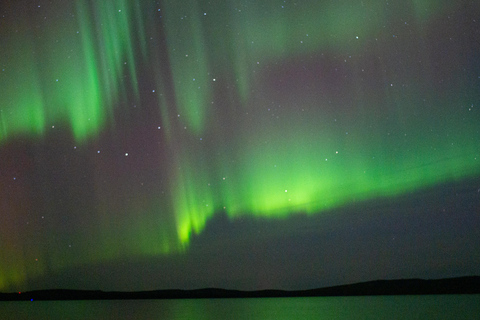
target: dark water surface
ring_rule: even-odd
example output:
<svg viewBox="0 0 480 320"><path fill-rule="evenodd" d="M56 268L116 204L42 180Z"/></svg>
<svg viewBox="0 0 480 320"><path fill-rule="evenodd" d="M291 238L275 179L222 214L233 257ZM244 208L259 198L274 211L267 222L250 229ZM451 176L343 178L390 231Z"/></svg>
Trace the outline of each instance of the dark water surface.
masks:
<svg viewBox="0 0 480 320"><path fill-rule="evenodd" d="M0 319L147 319L290 319L420 319L424 320L433 319L480 319L480 295L429 295L425 296L372 296L338 297L270 298L228 299L147 300L64 301L0 302Z"/></svg>

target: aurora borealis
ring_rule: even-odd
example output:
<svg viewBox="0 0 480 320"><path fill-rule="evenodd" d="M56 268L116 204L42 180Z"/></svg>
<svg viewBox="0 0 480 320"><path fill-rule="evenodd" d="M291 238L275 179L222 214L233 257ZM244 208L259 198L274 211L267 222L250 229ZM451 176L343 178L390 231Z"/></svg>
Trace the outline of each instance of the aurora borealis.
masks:
<svg viewBox="0 0 480 320"><path fill-rule="evenodd" d="M0 6L0 292L53 288L120 290L215 287L235 289L298 289L385 278L440 277L478 274L480 257L480 5L473 1L416 0L404 1L248 1L244 0L118 1L5 1Z"/></svg>

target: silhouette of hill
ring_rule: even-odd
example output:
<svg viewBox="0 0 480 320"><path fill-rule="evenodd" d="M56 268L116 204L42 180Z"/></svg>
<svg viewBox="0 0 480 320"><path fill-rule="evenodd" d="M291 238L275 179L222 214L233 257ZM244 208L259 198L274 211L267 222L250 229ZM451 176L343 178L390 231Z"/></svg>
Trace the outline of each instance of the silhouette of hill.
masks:
<svg viewBox="0 0 480 320"><path fill-rule="evenodd" d="M97 290L67 290L63 289L41 290L17 293L0 293L0 301L51 300L112 300L135 299L188 299L211 298L250 298L273 297L305 297L328 296L354 296L377 295L420 295L443 294L480 294L480 276L465 277L430 280L416 279L382 280L373 281L315 289L294 291L278 290L245 291L214 288L209 288L190 290L163 290L132 292L108 292Z"/></svg>

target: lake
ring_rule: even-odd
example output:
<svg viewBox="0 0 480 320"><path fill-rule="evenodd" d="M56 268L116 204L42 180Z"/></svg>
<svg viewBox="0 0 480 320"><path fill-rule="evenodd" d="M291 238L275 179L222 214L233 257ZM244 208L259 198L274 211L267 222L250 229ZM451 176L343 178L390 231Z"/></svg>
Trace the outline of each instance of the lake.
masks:
<svg viewBox="0 0 480 320"><path fill-rule="evenodd" d="M160 319L270 319L418 319L426 320L431 319L480 319L480 295L437 295L415 296L373 296L274 298L220 299L151 300L114 300L92 301L42 301L0 302L0 318L4 320L11 319Z"/></svg>

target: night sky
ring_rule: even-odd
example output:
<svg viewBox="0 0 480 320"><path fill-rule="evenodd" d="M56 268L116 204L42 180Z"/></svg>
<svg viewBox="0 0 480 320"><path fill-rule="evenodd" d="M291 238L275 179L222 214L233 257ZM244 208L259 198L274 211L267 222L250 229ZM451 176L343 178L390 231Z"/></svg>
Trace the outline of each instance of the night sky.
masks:
<svg viewBox="0 0 480 320"><path fill-rule="evenodd" d="M436 0L297 0L179 0L162 1L94 0L51 1L3 0L0 4L0 291L20 291L53 288L119 290L187 289L209 287L236 289L304 289L380 279L453 277L480 274L480 2Z"/></svg>

